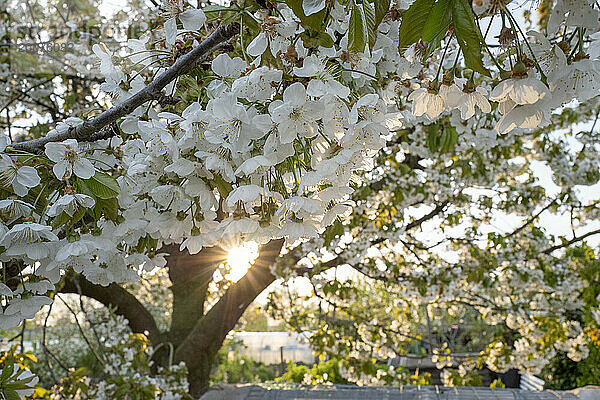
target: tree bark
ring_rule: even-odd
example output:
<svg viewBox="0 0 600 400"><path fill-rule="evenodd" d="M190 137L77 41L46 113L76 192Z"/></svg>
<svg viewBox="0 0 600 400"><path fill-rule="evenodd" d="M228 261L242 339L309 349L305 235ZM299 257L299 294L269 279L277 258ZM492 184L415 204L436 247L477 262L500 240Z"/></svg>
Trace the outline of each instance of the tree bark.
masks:
<svg viewBox="0 0 600 400"><path fill-rule="evenodd" d="M104 128L116 122L121 118L129 114L138 107L148 101L160 98L162 89L180 76L189 72L216 49L221 46L234 36L239 33L240 25L235 21L227 26L221 26L190 52L178 58L176 62L165 71L155 77L150 84L123 102L103 112L94 118L64 132L56 132L41 138L13 144L14 149L35 153L43 152L45 144L73 138L79 141L93 141L106 138L107 132Z"/></svg>
<svg viewBox="0 0 600 400"><path fill-rule="evenodd" d="M171 328L168 336L171 343L177 348L193 328L197 321L204 317L204 308L208 287L219 264L225 261L227 253L223 249L216 247L205 248L197 254L192 255L171 246L165 250L171 254L167 257L168 274L172 283L171 290L173 297Z"/></svg>

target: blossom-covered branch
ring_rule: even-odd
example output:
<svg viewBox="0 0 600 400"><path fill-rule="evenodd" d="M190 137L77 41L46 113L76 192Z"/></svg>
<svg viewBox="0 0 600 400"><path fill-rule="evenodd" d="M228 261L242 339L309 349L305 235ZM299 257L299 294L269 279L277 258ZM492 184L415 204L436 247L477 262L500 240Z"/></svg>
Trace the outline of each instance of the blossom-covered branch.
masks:
<svg viewBox="0 0 600 400"><path fill-rule="evenodd" d="M107 138L115 134L105 127L115 122L129 114L138 107L151 100L159 100L164 98L162 91L166 86L181 76L192 70L200 62L238 33L240 28L238 23L233 23L226 26L220 26L207 38L191 51L177 59L173 65L159 75L147 86L123 102L103 112L91 120L86 121L63 132L59 132L40 138L13 144L13 149L36 153L43 152L45 144L52 142L58 142L70 139L75 139L79 141L90 142Z"/></svg>

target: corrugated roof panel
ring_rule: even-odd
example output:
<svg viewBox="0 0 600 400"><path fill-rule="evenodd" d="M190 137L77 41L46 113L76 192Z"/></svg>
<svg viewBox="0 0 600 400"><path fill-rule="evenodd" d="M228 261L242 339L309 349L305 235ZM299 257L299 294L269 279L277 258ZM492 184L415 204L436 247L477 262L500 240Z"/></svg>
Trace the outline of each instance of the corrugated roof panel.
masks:
<svg viewBox="0 0 600 400"><path fill-rule="evenodd" d="M264 385L220 385L203 396L201 400L600 400L600 389L585 389L585 395L576 395L584 392L550 391L528 391L520 389L508 389L477 387L458 387L418 386L410 385L399 387L361 387L349 385L325 385L268 384Z"/></svg>

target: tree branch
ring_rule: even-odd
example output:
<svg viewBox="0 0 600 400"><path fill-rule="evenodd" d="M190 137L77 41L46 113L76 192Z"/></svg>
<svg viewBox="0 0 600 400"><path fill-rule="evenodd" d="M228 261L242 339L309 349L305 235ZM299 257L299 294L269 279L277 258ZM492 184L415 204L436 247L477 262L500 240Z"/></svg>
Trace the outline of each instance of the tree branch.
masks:
<svg viewBox="0 0 600 400"><path fill-rule="evenodd" d="M223 43L238 33L240 28L239 24L233 23L227 26L220 26L206 39L190 52L182 56L170 67L156 78L147 86L123 102L103 112L96 117L62 133L57 132L48 136L24 142L13 144L14 149L35 153L41 153L46 143L61 141L73 138L79 141L93 141L106 138L106 132L102 129L132 112L138 107L151 100L162 98L161 93L162 89L180 76L189 72L202 60Z"/></svg>
<svg viewBox="0 0 600 400"><path fill-rule="evenodd" d="M596 229L598 230L591 231L584 234L580 236L574 238L561 244L556 245L549 248L543 251L544 254L549 254L556 250L569 246L584 239L588 237L596 234L600 234L600 229Z"/></svg>
<svg viewBox="0 0 600 400"><path fill-rule="evenodd" d="M558 197L552 201L531 217L524 223L519 227L512 232L504 236L505 239L509 238L519 233L520 232L537 219L539 216L553 205L555 204L558 199Z"/></svg>
<svg viewBox="0 0 600 400"><path fill-rule="evenodd" d="M324 262L313 268L296 268L295 271L300 275L306 275L313 276L332 268L342 265L344 265L344 253L342 252L334 258L328 261ZM410 222L405 226L405 230L412 229L418 227L423 223L433 218L442 212L450 202L450 200L446 200L439 204L430 212L422 217ZM295 248L289 253L284 256L286 258L289 254L289 259L283 262L287 265L293 265L299 261L303 256L303 254ZM371 240L371 245L376 245L383 242L387 238L380 237L372 241ZM360 272L364 273L355 266L350 266Z"/></svg>

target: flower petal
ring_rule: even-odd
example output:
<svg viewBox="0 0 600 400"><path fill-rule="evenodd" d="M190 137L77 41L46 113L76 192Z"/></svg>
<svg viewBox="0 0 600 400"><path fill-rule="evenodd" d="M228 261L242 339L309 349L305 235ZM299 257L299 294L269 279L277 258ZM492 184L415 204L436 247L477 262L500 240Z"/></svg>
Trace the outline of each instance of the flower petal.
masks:
<svg viewBox="0 0 600 400"><path fill-rule="evenodd" d="M88 179L92 177L95 173L94 168L92 164L88 159L83 158L74 162L73 167L73 173L80 178L84 179Z"/></svg>
<svg viewBox="0 0 600 400"><path fill-rule="evenodd" d="M58 162L53 166L53 171L55 175L58 179L63 180L70 177L71 175L72 168L70 164L63 160L62 160Z"/></svg>
<svg viewBox="0 0 600 400"><path fill-rule="evenodd" d="M40 178L35 168L28 166L24 166L18 169L16 178L19 183L27 187L31 188L37 186L40 182Z"/></svg>
<svg viewBox="0 0 600 400"><path fill-rule="evenodd" d="M206 17L204 13L201 9L192 8L187 10L180 14L179 13L179 18L183 24L184 29L190 31L198 31L204 24L206 20Z"/></svg>
<svg viewBox="0 0 600 400"><path fill-rule="evenodd" d="M171 45L171 46L175 44L176 39L177 35L177 26L175 18L171 18L166 21L164 25L165 37L167 43Z"/></svg>
<svg viewBox="0 0 600 400"><path fill-rule="evenodd" d="M251 41L246 50L249 55L256 57L263 54L267 48L268 42L265 33L261 32Z"/></svg>
<svg viewBox="0 0 600 400"><path fill-rule="evenodd" d="M302 5L303 10L305 15L308 16L317 13L325 8L325 0L303 0Z"/></svg>

